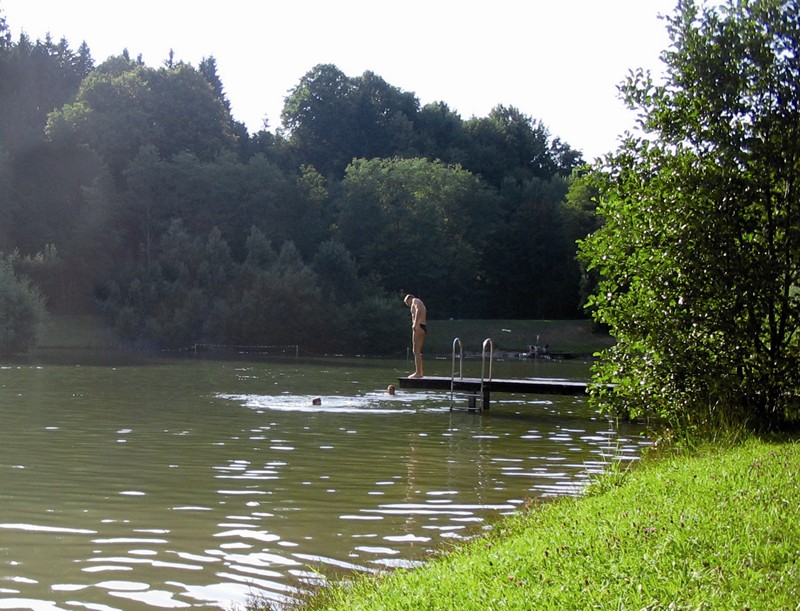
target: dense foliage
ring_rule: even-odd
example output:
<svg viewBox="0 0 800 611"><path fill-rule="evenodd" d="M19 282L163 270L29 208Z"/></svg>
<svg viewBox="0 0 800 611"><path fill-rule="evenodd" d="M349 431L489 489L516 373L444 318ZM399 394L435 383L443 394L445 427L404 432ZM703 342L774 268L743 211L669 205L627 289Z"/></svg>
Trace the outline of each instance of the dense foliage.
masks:
<svg viewBox="0 0 800 611"><path fill-rule="evenodd" d="M0 355L16 354L27 351L35 345L38 339L39 326L43 321L45 311L43 298L37 289L31 285L29 280L25 277L18 277L14 271L13 262L16 256L7 256L0 252Z"/></svg>
<svg viewBox="0 0 800 611"><path fill-rule="evenodd" d="M652 410L683 431L699 426L707 430L723 422L768 429L800 417L800 23L798 0L745 0L699 9L693 0L682 0L668 23L673 45L662 55L667 68L664 84L655 84L647 74L633 73L622 89L629 103L640 110L643 134L631 137L596 170L594 186L599 190L604 227L583 244L583 255L602 279L591 303L598 320L610 326L618 341L596 368L596 400L635 416Z"/></svg>
<svg viewBox="0 0 800 611"><path fill-rule="evenodd" d="M21 253L15 265L40 287L54 311L86 311L101 305L126 340L181 348L197 343L300 344L311 350L382 352L398 349L397 324L405 323L400 298L407 291L423 297L432 317L579 317L580 277L574 242L584 228L566 201L572 171L582 163L581 155L513 107L497 106L487 117L464 120L441 101L422 107L414 93L396 88L371 71L351 78L329 63L313 67L287 96L279 129L251 134L233 116L212 56L195 67L169 58L159 67L150 67L126 51L96 64L85 42L75 53L66 41L11 39L4 19L0 23L0 251Z"/></svg>

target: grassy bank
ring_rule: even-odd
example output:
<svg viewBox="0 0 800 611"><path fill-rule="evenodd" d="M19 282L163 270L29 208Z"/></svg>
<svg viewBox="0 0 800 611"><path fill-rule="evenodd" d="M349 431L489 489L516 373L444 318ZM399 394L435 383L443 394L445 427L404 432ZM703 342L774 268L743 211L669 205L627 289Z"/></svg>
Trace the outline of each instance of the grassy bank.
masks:
<svg viewBox="0 0 800 611"><path fill-rule="evenodd" d="M487 338L492 338L495 350L514 351L523 351L530 344L548 345L552 351L584 355L590 355L599 350L612 345L613 341L607 333L595 332L590 320L436 320L430 322L428 335L425 346L425 352L429 354L451 354L453 339L457 337L461 339L465 351L480 352L483 342Z"/></svg>
<svg viewBox="0 0 800 611"><path fill-rule="evenodd" d="M38 349L103 349L117 346L118 343L112 331L101 316L95 315L49 315L42 326L39 336Z"/></svg>
<svg viewBox="0 0 800 611"><path fill-rule="evenodd" d="M434 560L421 569L391 573L379 579L366 579L326 590L307 609L345 610L490 609L797 609L800 598L800 443L771 444L753 441L738 447L690 457L671 457L652 462L624 476L606 476L585 498L550 501L520 516L503 521L487 536Z"/></svg>

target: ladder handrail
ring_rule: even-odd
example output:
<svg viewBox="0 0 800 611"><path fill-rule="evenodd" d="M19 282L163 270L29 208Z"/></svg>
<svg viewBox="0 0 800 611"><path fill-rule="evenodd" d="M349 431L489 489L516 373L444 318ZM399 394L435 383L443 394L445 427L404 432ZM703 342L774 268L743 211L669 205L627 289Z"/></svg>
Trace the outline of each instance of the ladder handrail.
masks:
<svg viewBox="0 0 800 611"><path fill-rule="evenodd" d="M452 411L454 399L454 391L455 369L456 345L459 349L459 379L463 379L463 346L460 338L456 337L453 341L452 350L451 383L450 385L451 405L451 411Z"/></svg>
<svg viewBox="0 0 800 611"><path fill-rule="evenodd" d="M483 381L484 377L485 367L485 362L487 343L489 346L490 351L489 364L489 374L487 379L490 380L492 379L492 373L493 351L493 342L492 338L488 338L484 340L482 350L482 363L481 380Z"/></svg>
<svg viewBox="0 0 800 611"><path fill-rule="evenodd" d="M460 338L456 337L453 341L452 352L452 362L451 379L455 378L455 364L456 346L458 346L459 352L459 378L463 380L463 346Z"/></svg>
<svg viewBox="0 0 800 611"><path fill-rule="evenodd" d="M486 395L484 391L485 368L486 362L486 349L488 344L490 352L489 353L489 371L488 380L491 381L492 377L493 349L493 340L490 338L486 338L483 343L482 350L481 386L482 405L482 409L485 410L489 407L482 403L486 403Z"/></svg>

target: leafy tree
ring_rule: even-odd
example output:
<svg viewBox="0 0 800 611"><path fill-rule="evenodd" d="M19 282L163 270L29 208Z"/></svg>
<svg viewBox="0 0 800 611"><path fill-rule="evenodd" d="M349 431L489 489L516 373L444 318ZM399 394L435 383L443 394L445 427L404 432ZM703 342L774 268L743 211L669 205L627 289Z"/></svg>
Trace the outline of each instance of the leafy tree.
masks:
<svg viewBox="0 0 800 611"><path fill-rule="evenodd" d="M366 72L360 77L350 78L334 65L322 64L316 66L304 76L286 99L282 115L283 124L289 130L290 139L302 163L312 165L325 176L331 175L340 177L347 165L355 158L389 157L409 153L414 137L413 120L419 106L415 96L390 85L372 72Z"/></svg>
<svg viewBox="0 0 800 611"><path fill-rule="evenodd" d="M57 146L40 141L9 158L9 171L13 178L9 196L14 205L9 217L9 232L16 246L24 255L36 252L46 243L59 243L77 229L76 225L81 208L85 205L84 189L92 184L102 170L97 158L90 151L69 145Z"/></svg>
<svg viewBox="0 0 800 611"><path fill-rule="evenodd" d="M163 158L168 159L178 153L189 152L204 161L211 161L223 148L231 148L234 144L232 128L234 123L230 115L230 109L224 97L209 80L207 76L189 64L179 63L173 67L156 70L146 70L146 77L151 99L145 107L150 111L150 120L158 127L154 143Z"/></svg>
<svg viewBox="0 0 800 611"><path fill-rule="evenodd" d="M237 343L268 345L288 345L299 344L305 347L320 345L320 336L324 333L321 296L313 270L303 262L299 252L292 242L285 242L274 261L267 269L251 269L251 273L245 277L241 295L231 307L231 316L228 323L228 336Z"/></svg>
<svg viewBox="0 0 800 611"><path fill-rule="evenodd" d="M145 264L149 268L153 255L154 246L160 233L159 227L170 189L169 165L161 160L153 144L142 147L126 169L124 176L126 185L120 194L124 203L123 224L121 231L123 245L129 257L135 259L140 255L144 258Z"/></svg>
<svg viewBox="0 0 800 611"><path fill-rule="evenodd" d="M154 241L174 219L181 218L190 234L205 235L216 226L230 246L235 258L244 258L246 236L254 224L269 238L279 243L296 236L302 241L313 241L319 237L320 228L313 218L319 211L310 209L298 186L278 168L261 155L256 155L243 165L232 152L221 153L216 160L205 162L188 153L177 154L170 162L162 160L154 146L144 146L126 169L124 194L127 216L125 231L128 252L135 256L139 248L144 255L151 252Z"/></svg>
<svg viewBox="0 0 800 611"><path fill-rule="evenodd" d="M299 150L303 160L325 174L331 173L337 168L343 168L352 160L351 151L341 149L352 132L350 122L353 117L351 92L353 85L351 81L343 72L333 65L326 64L317 66L301 78L300 83L290 93L285 102L281 117L283 124L290 132L292 141Z"/></svg>
<svg viewBox="0 0 800 611"><path fill-rule="evenodd" d="M0 211L0 219L8 221L4 228L8 246L20 251L24 266L29 257L34 258L47 245L55 245L59 254L58 260L41 261L25 272L47 297L49 307L61 311L84 311L91 301L91 286L105 274L116 244L115 222L117 210L113 191L99 188L105 175L103 166L90 150L65 143L58 145L41 141L9 157L8 166L9 183L5 210ZM0 188L2 188L2 173L0 169Z"/></svg>
<svg viewBox="0 0 800 611"><path fill-rule="evenodd" d="M82 44L77 54L69 48L67 41L63 39L55 44L48 34L44 40L32 41L23 33L16 44L12 44L4 20L0 25L0 101L3 111L0 115L0 147L10 151L23 151L41 142L48 113L58 108L73 97L81 82L92 68L92 60L87 45Z"/></svg>
<svg viewBox="0 0 800 611"><path fill-rule="evenodd" d="M244 264L245 270L257 271L258 269L270 267L275 261L277 257L271 243L261 231L256 226L252 226L246 242L247 255Z"/></svg>
<svg viewBox="0 0 800 611"><path fill-rule="evenodd" d="M409 156L414 138L414 126L413 122L419 107L419 103L414 93L404 91L387 83L383 78L370 71L366 71L361 76L353 78L354 110L354 132L351 137L353 143L352 158L359 157L369 158L399 156Z"/></svg>
<svg viewBox="0 0 800 611"><path fill-rule="evenodd" d="M240 160L244 162L251 156L250 149L250 136L244 123L233 119L231 104L224 89L223 83L217 72L217 65L215 57L211 56L202 59L198 67L199 71L211 86L215 96L222 105L225 115L228 119L230 124L230 133L236 145Z"/></svg>
<svg viewBox="0 0 800 611"><path fill-rule="evenodd" d="M280 210L282 233L274 239L291 239L305 259L309 259L313 256L320 244L327 237L327 226L330 222L330 212L328 208L329 192L324 177L311 166L302 164L292 186L288 185Z"/></svg>
<svg viewBox="0 0 800 611"><path fill-rule="evenodd" d="M521 183L532 178L548 179L555 174L567 175L581 162L581 156L559 140L550 141L550 133L541 121L535 121L515 108L497 105L486 118L472 118L464 126L470 137L469 154L463 165L469 170L499 188L505 178L510 177Z"/></svg>
<svg viewBox="0 0 800 611"><path fill-rule="evenodd" d="M342 304L359 300L361 296L361 284L358 274L358 267L348 250L341 242L330 240L321 244L311 263L312 268L318 276L321 289L326 303Z"/></svg>
<svg viewBox="0 0 800 611"><path fill-rule="evenodd" d="M632 135L596 169L601 204L598 211L606 224L582 245L583 256L603 278L590 304L598 320L609 325L618 341L596 368L593 400L635 416L652 410L684 433L729 422L765 430L800 417L800 94L800 6L796 0L744 0L700 8L691 0L682 0L667 22L672 45L662 56L667 68L665 82L658 84L640 71L633 73L621 88L629 105L640 110L642 134Z"/></svg>
<svg viewBox="0 0 800 611"><path fill-rule="evenodd" d="M14 270L14 261L17 256L0 254L0 354L12 354L25 352L34 347L38 339L38 328L43 319L45 311L43 299L39 292L25 276L18 278Z"/></svg>
<svg viewBox="0 0 800 611"><path fill-rule="evenodd" d="M146 77L146 68L128 60L126 70L120 72L121 60L109 60L83 81L75 100L50 115L46 130L50 139L56 142L67 143L74 142L88 145L103 159L115 177L119 177L141 147L156 140L158 126L153 121L148 102L152 100Z"/></svg>
<svg viewBox="0 0 800 611"><path fill-rule="evenodd" d="M4 15L0 14L0 52L5 52L11 45L11 36L10 31L8 27L6 19Z"/></svg>
<svg viewBox="0 0 800 611"><path fill-rule="evenodd" d="M487 248L483 256L486 291L491 297L488 301L485 315L492 318L573 318L579 314L578 292L579 270L575 257L577 249L574 239L569 239L565 226L565 211L563 203L569 183L558 175L549 180L531 179L520 185L514 180L508 180L501 192L504 211L503 219L492 228L489 241L494 247Z"/></svg>
<svg viewBox="0 0 800 611"><path fill-rule="evenodd" d="M7 251L13 250L13 241L10 230L13 226L11 220L14 216L16 212L16 203L11 199L12 185L12 173L9 164L9 155L0 148L0 251L6 250Z"/></svg>
<svg viewBox="0 0 800 611"><path fill-rule="evenodd" d="M350 78L332 65L316 65L287 97L283 115L285 130L248 135L245 126L235 121L213 57L204 58L197 69L170 57L154 69L125 50L95 66L86 43L73 53L65 41L32 41L24 35L12 44L4 18L0 20L0 250L21 252L17 265L46 296L49 308L86 311L94 297L102 300L128 338L177 346L200 340L285 341L340 351L391 349L391 325L380 318L396 309L398 290L421 294L435 316L483 316L510 302L499 288L510 275L504 249L511 248L541 286L548 271L553 277L562 248L559 206L549 198L564 185L552 177L577 164L576 153L516 109L497 107L489 118L465 122L442 102L420 109L416 95L393 86L371 71ZM361 325L337 325L336 332L314 326L330 299L337 303L331 319L361 319ZM527 242L540 234L543 255L532 257ZM500 181L488 186L475 171ZM284 314L293 321L280 326Z"/></svg>
<svg viewBox="0 0 800 611"><path fill-rule="evenodd" d="M377 291L367 295L364 299L344 305L338 313L339 328L346 330L346 336L338 348L351 353L372 355L379 354L402 354L408 344L409 336L405 312L398 313L398 297L391 297Z"/></svg>
<svg viewBox="0 0 800 611"><path fill-rule="evenodd" d="M448 105L443 102L436 102L425 105L417 114L414 122L417 140L415 145L420 154L432 160L439 160L446 163L463 165L467 163L470 144L469 136L460 115L450 109Z"/></svg>
<svg viewBox="0 0 800 611"><path fill-rule="evenodd" d="M342 183L342 194L337 203L337 236L353 255L363 275L372 278L388 292L407 291L423 297L430 311L445 315L463 316L471 314L478 305L474 293L481 287L477 271L488 230L497 217L496 200L481 181L463 169L421 159L374 159L356 161L348 167L346 176Z"/></svg>
<svg viewBox="0 0 800 611"><path fill-rule="evenodd" d="M217 70L217 65L215 57L210 56L202 59L198 67L199 71L211 86L214 92L215 96L220 102L227 113L231 114L231 105L225 93L223 84Z"/></svg>
<svg viewBox="0 0 800 611"><path fill-rule="evenodd" d="M53 141L74 141L88 145L104 159L115 178L121 179L123 172L142 146L153 145L163 159L168 159L178 153L189 152L205 162L211 160L224 148L234 144L231 128L232 121L224 103L205 76L193 67L180 63L170 68L152 69L124 54L107 60L83 81L75 99L50 115L46 132Z"/></svg>
<svg viewBox="0 0 800 611"><path fill-rule="evenodd" d="M601 227L600 218L596 212L597 207L598 189L592 184L591 173L581 170L573 173L563 208L563 215L566 238L569 243L577 243L596 231ZM577 272L580 276L579 283L579 303L582 305L587 303L590 295L596 291L599 278L596 270L589 271L584 264L580 264Z"/></svg>

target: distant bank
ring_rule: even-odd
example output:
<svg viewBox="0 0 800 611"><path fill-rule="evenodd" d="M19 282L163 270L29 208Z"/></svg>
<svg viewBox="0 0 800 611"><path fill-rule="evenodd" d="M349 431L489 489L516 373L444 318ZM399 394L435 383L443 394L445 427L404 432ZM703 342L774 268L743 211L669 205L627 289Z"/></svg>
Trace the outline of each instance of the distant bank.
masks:
<svg viewBox="0 0 800 611"><path fill-rule="evenodd" d="M457 337L461 340L464 351L480 352L483 342L487 337L492 339L495 351L523 352L531 345L547 346L550 352L580 355L589 355L613 345L614 341L607 333L596 331L591 320L441 320L430 321L428 337L425 346L425 352L431 354L451 354L453 339Z"/></svg>
<svg viewBox="0 0 800 611"><path fill-rule="evenodd" d="M464 350L470 352L480 352L483 342L487 338L492 338L495 351L523 352L531 345L547 346L551 352L590 355L613 344L613 339L606 333L596 331L590 320L430 320L425 352L430 355L451 355L453 339L457 337L461 339ZM112 330L100 315L51 315L43 326L38 347L42 349L105 349L118 347L120 343Z"/></svg>

